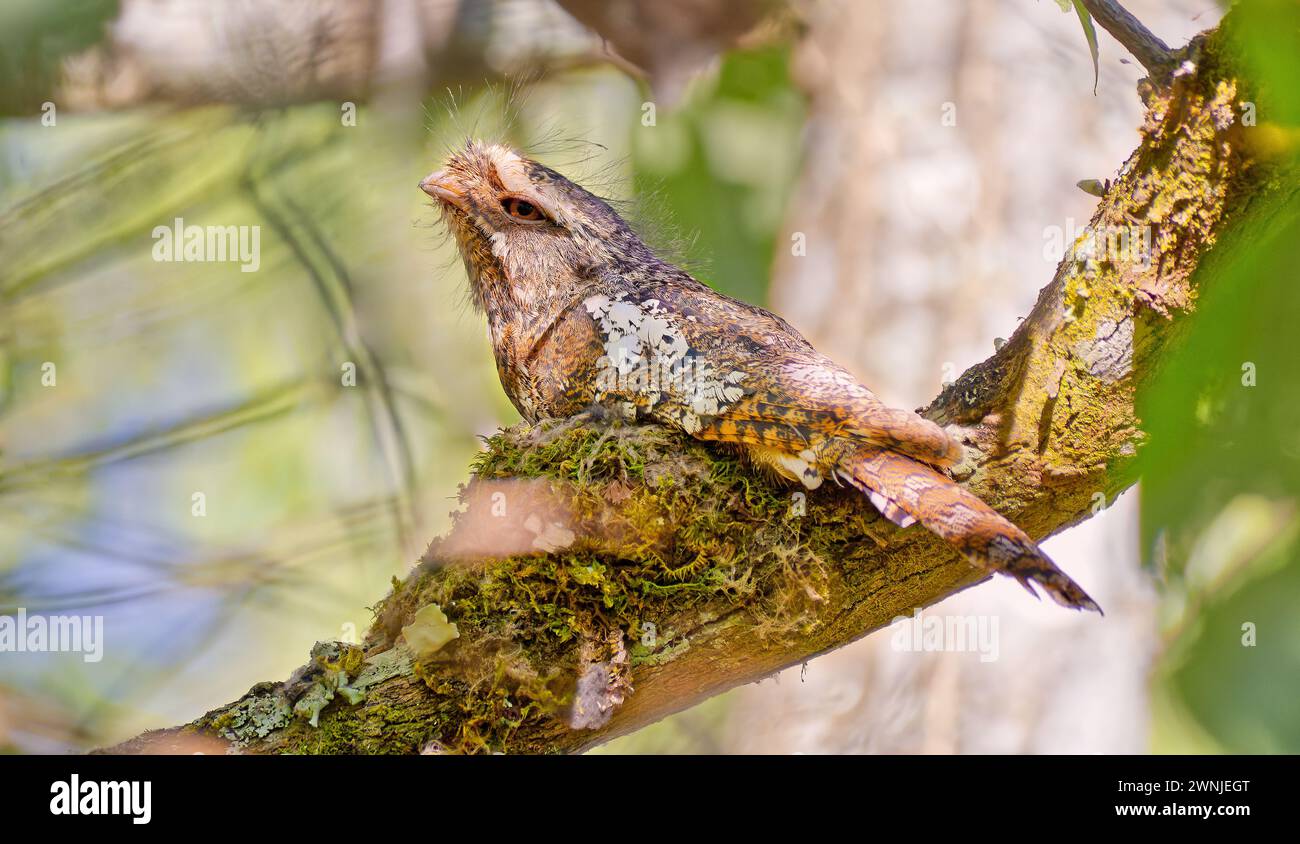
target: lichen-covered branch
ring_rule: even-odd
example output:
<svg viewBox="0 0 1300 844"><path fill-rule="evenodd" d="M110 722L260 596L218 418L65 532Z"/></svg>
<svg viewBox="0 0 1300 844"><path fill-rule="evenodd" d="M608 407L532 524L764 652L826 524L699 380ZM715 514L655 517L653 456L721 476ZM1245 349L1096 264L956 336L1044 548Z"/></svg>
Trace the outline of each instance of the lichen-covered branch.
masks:
<svg viewBox="0 0 1300 844"><path fill-rule="evenodd" d="M489 441L461 495L463 507L450 533L432 544L420 565L381 602L363 646L323 642L288 683L265 683L184 727L144 734L116 751L180 750L199 740L250 753L576 752L851 641L979 581L983 577L922 528L895 529L855 493L828 485L809 493L759 475L736 457L662 428L621 426L595 417L503 431ZM1029 316L993 357L963 374L923 412L961 430L970 455L956 477L1039 540L1089 517L1134 481L1142 440L1134 392L1154 371L1194 306L1216 243L1226 234L1263 224L1297 180L1275 161L1252 161L1248 132L1238 119L1245 86L1221 36L1214 33L1190 47L1168 85L1147 86L1142 142L1105 192L1087 233L1073 244Z"/></svg>

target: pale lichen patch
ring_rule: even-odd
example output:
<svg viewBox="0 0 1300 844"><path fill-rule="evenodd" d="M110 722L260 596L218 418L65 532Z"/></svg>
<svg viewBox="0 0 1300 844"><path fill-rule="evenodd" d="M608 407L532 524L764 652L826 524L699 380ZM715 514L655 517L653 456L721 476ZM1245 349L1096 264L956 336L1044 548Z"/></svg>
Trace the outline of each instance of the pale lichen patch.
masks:
<svg viewBox="0 0 1300 844"><path fill-rule="evenodd" d="M459 637L459 632L456 624L449 622L447 616L437 604L429 604L415 613L410 623L402 628L402 635L407 645L417 658L427 657L439 651L449 642Z"/></svg>
<svg viewBox="0 0 1300 844"><path fill-rule="evenodd" d="M292 707L285 698L269 688L259 693L255 691L228 708L212 721L212 727L220 735L240 748L257 739L265 738L272 732L289 724L292 718ZM277 684L263 684L268 687L273 687Z"/></svg>
<svg viewBox="0 0 1300 844"><path fill-rule="evenodd" d="M1076 352L1086 365L1089 374L1104 381L1115 382L1127 377L1132 370L1133 352L1134 321L1127 316L1117 321L1108 319L1098 325L1094 339L1082 341L1076 345Z"/></svg>

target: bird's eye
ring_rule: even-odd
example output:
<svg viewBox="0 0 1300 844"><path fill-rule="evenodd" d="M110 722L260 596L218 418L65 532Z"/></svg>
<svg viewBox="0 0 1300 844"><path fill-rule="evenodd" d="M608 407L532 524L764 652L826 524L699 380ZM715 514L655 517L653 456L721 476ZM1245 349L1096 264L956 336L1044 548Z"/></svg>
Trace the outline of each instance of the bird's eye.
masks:
<svg viewBox="0 0 1300 844"><path fill-rule="evenodd" d="M516 197L506 197L501 200L502 207L510 217L519 222L533 223L545 222L547 218L537 206L526 200Z"/></svg>

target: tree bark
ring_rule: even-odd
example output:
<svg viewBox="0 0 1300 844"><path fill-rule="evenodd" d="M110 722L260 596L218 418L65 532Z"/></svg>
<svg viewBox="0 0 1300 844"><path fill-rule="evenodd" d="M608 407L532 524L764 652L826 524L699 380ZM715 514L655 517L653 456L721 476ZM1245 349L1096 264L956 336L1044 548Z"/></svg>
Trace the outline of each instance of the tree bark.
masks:
<svg viewBox="0 0 1300 844"><path fill-rule="evenodd" d="M255 753L572 752L585 750L722 692L833 650L984 578L920 526L898 531L856 494L830 485L806 494L754 473L733 456L664 429L583 419L504 431L490 440L462 494L463 508L450 534L432 543L421 564L381 602L363 646L320 642L308 663L285 683L266 683L183 727L146 733L109 752L173 752L195 748ZM1098 250L1068 253L1027 318L995 355L964 373L923 411L930 419L960 427L970 456L954 476L1038 540L1086 519L1135 481L1142 438L1135 392L1156 369L1193 310L1201 283L1213 278L1214 246L1227 232L1266 224L1296 187L1293 173L1279 179L1278 161L1252 158L1251 127L1241 126L1242 102L1252 100L1229 45L1230 17L1176 56L1192 64L1140 88L1147 109L1140 143L1099 203L1087 234L1101 234Z"/></svg>

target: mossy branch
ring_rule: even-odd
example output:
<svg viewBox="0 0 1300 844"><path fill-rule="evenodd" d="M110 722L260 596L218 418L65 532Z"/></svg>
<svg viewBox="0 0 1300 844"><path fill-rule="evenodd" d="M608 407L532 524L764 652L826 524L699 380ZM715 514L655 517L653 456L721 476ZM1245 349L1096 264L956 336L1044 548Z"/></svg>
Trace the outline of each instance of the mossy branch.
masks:
<svg viewBox="0 0 1300 844"><path fill-rule="evenodd" d="M463 507L450 534L432 543L421 564L380 603L363 647L323 642L288 683L266 683L185 727L151 732L113 749L120 752L238 749L246 753L579 752L721 692L823 654L980 581L984 577L920 527L896 530L855 493L829 485L808 494L759 475L734 456L668 430L581 419L535 427L520 425L490 439L461 495ZM1196 68L1147 89L1142 141L1099 204L1088 233L1102 234L1097 250L1080 238L1013 337L990 359L966 372L923 412L961 429L970 457L955 476L1038 540L1088 518L1134 481L1142 437L1133 398L1179 333L1215 260L1211 248L1225 233L1264 226L1298 182L1277 160L1251 160L1253 128L1240 126L1242 83L1221 37L1213 33L1180 54Z"/></svg>

